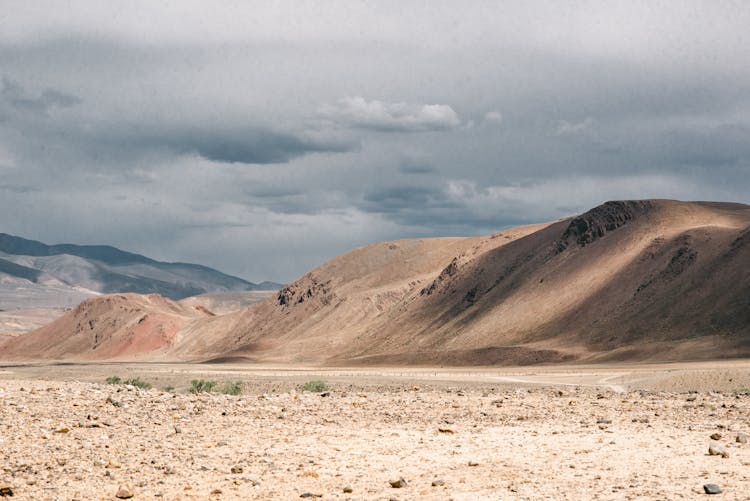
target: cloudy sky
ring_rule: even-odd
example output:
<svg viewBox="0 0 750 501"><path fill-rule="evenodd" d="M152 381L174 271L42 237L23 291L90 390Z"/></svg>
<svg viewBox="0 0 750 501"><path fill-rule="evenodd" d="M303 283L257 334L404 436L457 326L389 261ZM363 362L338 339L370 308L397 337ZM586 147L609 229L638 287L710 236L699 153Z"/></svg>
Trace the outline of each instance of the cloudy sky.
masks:
<svg viewBox="0 0 750 501"><path fill-rule="evenodd" d="M750 2L571 1L465 2L344 1L234 2L154 1L100 2L3 0L0 25L0 231L53 243L110 244L159 259L202 263L251 280L288 281L329 258L354 247L390 238L486 234L508 226L549 220L580 212L609 199L650 197L750 202Z"/></svg>

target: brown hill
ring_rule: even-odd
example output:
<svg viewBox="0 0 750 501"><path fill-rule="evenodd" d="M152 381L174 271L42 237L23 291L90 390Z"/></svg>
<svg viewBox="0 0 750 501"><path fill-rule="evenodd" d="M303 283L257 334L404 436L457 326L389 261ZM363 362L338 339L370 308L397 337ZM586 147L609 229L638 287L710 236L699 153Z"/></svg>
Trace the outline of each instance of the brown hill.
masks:
<svg viewBox="0 0 750 501"><path fill-rule="evenodd" d="M207 314L198 309L185 306L157 295L141 295L130 293L95 297L86 300L74 309L53 322L33 332L16 337L0 348L3 358L14 359L106 360L131 360L161 355L173 345L177 333L192 321Z"/></svg>
<svg viewBox="0 0 750 501"><path fill-rule="evenodd" d="M191 309L167 330L173 335L143 334L143 343L153 347L136 351L153 358L202 359L245 357L254 360L294 363L350 364L519 364L580 360L679 360L745 356L750 354L750 205L647 200L608 202L580 216L552 223L518 228L485 237L407 240L381 243L351 251L316 268L264 302L230 314L211 316ZM83 345L71 343L72 327L60 321L30 335L22 349L17 339L8 343L8 353L50 358L81 357ZM119 341L98 352L121 358L132 356L135 344ZM61 341L43 346L41 339L57 335ZM98 323L100 317L90 314L86 317Z"/></svg>

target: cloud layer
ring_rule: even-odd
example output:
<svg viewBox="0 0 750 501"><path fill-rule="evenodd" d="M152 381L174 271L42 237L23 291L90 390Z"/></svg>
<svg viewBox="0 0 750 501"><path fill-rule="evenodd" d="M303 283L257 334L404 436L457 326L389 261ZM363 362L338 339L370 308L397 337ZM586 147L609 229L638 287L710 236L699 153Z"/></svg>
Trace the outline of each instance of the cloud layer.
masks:
<svg viewBox="0 0 750 501"><path fill-rule="evenodd" d="M63 16L46 16L44 3L15 2L0 23L0 230L50 242L107 243L162 259L201 262L252 280L291 280L309 268L352 247L391 238L488 233L512 225L549 220L578 212L609 199L650 197L750 201L750 68L746 61L750 46L750 7L734 2L605 2L594 6L575 2L473 3L468 7L456 2L351 4L321 10L316 3L282 2L269 6L193 2L181 9L154 2L108 3L74 1Z"/></svg>

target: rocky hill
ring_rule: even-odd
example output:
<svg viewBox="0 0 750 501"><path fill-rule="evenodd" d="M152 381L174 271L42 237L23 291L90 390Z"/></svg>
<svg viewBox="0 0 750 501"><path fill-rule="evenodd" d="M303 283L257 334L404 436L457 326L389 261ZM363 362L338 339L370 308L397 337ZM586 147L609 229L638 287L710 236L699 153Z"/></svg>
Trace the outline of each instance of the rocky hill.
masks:
<svg viewBox="0 0 750 501"><path fill-rule="evenodd" d="M356 249L317 267L263 302L223 315L194 314L158 351L158 357L178 360L241 359L286 363L342 365L361 364L486 365L618 360L687 360L750 356L750 206L740 204L646 200L608 202L581 215L560 221L508 230L484 237L425 239L386 242ZM26 336L23 346L13 339L3 350L5 358L107 358L91 351L49 352L43 340L53 332L73 337L68 318ZM79 321L99 321L95 314L86 314Z"/></svg>

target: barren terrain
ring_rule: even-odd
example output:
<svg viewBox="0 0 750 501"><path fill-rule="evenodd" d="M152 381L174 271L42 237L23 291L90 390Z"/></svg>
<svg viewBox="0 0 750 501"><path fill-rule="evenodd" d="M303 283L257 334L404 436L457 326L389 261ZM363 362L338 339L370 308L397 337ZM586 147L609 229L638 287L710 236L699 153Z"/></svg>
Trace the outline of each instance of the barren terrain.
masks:
<svg viewBox="0 0 750 501"><path fill-rule="evenodd" d="M750 444L736 442L738 434L750 432L750 361L683 364L450 369L440 368L351 368L329 369L229 364L200 365L180 364L5 365L0 370L0 483L8 484L17 499L114 499L121 486L127 486L136 499L298 499L304 495L326 499L691 499L704 495L703 484L716 483L724 490L719 499L747 499L750 491ZM192 379L243 382L244 392L238 396L187 393ZM151 382L156 388L148 390L103 382L112 375ZM304 382L321 379L329 383L327 393L302 392ZM710 443L722 447L728 457L707 454ZM397 488L389 484L402 478L407 485Z"/></svg>
<svg viewBox="0 0 750 501"><path fill-rule="evenodd" d="M549 223L509 229L483 237L415 239L383 242L355 249L318 266L268 298L255 304L224 295L201 296L177 303L155 295L121 294L91 298L47 326L7 341L0 350L0 360L133 361L204 361L242 358L253 362L339 366L412 365L526 365L543 363L708 360L750 357L750 205L664 200L610 201L575 217Z"/></svg>

